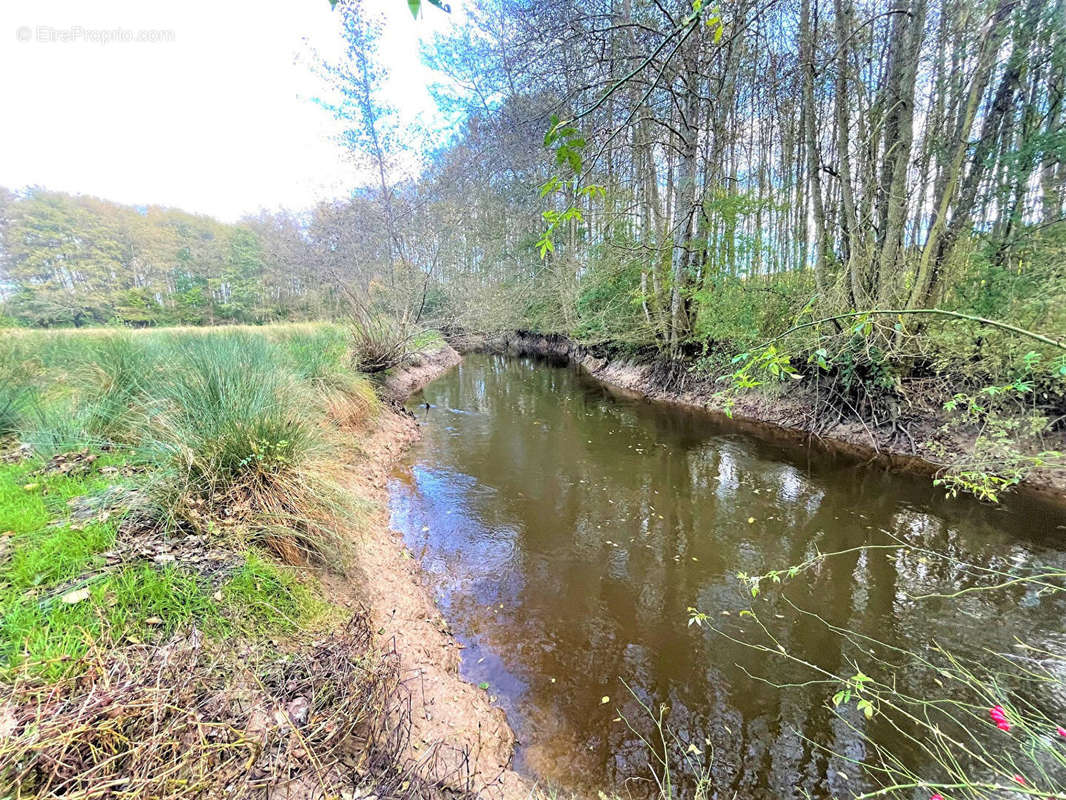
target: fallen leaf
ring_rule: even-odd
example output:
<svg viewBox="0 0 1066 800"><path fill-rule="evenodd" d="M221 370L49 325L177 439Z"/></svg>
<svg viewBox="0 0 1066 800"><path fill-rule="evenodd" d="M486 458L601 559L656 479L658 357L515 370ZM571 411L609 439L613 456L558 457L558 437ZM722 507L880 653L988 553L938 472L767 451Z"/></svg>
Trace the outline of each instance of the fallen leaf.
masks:
<svg viewBox="0 0 1066 800"><path fill-rule="evenodd" d="M62 602L73 605L89 598L91 592L86 588L82 588L78 589L72 590L61 596Z"/></svg>
<svg viewBox="0 0 1066 800"><path fill-rule="evenodd" d="M160 617L156 616L151 616L153 617L146 618L145 621L146 624L155 626L156 625L161 625L163 621Z"/></svg>
<svg viewBox="0 0 1066 800"><path fill-rule="evenodd" d="M5 703L0 709L0 740L6 739L14 733L18 726L14 708L11 704Z"/></svg>

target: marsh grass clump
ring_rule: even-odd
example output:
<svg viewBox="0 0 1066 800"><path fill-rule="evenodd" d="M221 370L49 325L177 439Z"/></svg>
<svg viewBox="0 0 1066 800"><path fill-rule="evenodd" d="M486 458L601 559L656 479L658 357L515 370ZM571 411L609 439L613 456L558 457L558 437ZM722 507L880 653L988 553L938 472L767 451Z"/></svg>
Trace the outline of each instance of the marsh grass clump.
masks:
<svg viewBox="0 0 1066 800"><path fill-rule="evenodd" d="M175 342L170 367L159 378L144 425L138 457L155 468L150 494L155 504L165 530L203 530L217 523L235 530L241 526L260 537L286 560L292 562L330 553L334 529L345 513L339 491L327 475L340 467L320 402L312 386L287 368L277 346L259 337L238 332Z"/></svg>
<svg viewBox="0 0 1066 800"><path fill-rule="evenodd" d="M0 343L0 440L16 433L24 422L26 413L32 402L35 389L35 378L39 368L23 343L11 337L6 337Z"/></svg>
<svg viewBox="0 0 1066 800"><path fill-rule="evenodd" d="M362 426L378 410L378 399L371 383L354 370L346 329L327 325L234 330L46 332L20 334L0 351L0 371L11 376L0 395L0 425L44 458L76 450L129 453L129 461L145 474L140 523L158 527L163 533L225 531L265 543L289 563L331 557L333 530L344 520L348 503L331 478L340 470L339 429Z"/></svg>
<svg viewBox="0 0 1066 800"><path fill-rule="evenodd" d="M22 332L0 344L0 430L5 452L0 469L0 786L20 786L21 797L86 796L102 786L119 786L128 797L259 797L291 782L333 791L348 779L340 760L357 748L361 779L379 796L423 796L433 786L397 766L411 720L393 656L374 653L365 619L342 626L344 612L321 597L316 576L290 564L341 564L337 530L361 522L362 506L335 483L352 437L380 408L373 385L355 370L346 329L329 326L281 326L272 330Z"/></svg>
<svg viewBox="0 0 1066 800"><path fill-rule="evenodd" d="M284 334L279 342L284 349L288 366L298 377L316 390L328 418L344 426L354 427L363 424L375 414L379 407L379 400L372 384L355 370L356 357L349 348L349 335L342 327L331 325L325 325L310 332L299 330Z"/></svg>

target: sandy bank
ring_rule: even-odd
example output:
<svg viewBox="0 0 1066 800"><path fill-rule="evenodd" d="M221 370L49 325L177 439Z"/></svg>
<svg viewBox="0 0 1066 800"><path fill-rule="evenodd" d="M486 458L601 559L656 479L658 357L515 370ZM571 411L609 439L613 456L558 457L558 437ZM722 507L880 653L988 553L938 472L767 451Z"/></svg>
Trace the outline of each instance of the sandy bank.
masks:
<svg viewBox="0 0 1066 800"><path fill-rule="evenodd" d="M331 588L351 596L367 607L381 647L396 650L410 705L410 737L405 748L406 760L426 777L447 789L473 792L483 797L505 799L529 796L530 786L510 768L516 740L501 709L492 705L487 694L459 676L461 649L434 603L415 560L407 550L400 534L389 528L387 484L391 468L420 435L416 421L396 404L457 364L462 358L448 345L434 352L423 354L385 380L384 393L393 403L380 415L361 443L361 456L353 466L350 489L370 502L373 518L367 528L377 534L361 537L355 544L355 565L345 587L333 582Z"/></svg>

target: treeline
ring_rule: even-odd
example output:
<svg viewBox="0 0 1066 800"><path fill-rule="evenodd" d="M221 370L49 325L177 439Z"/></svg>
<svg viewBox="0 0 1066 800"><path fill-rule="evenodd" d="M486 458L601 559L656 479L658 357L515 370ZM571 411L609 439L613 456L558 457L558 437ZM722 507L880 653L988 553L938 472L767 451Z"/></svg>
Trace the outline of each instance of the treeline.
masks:
<svg viewBox="0 0 1066 800"><path fill-rule="evenodd" d="M337 314L338 298L321 273L323 260L314 258L316 239L329 236L323 230L328 208L299 215L287 213L263 214L232 225L174 209L151 206L138 209L95 198L33 188L17 193L0 189L0 292L3 315L15 323L30 326L79 326L115 323L137 326L181 324L200 325L328 318Z"/></svg>
<svg viewBox="0 0 1066 800"><path fill-rule="evenodd" d="M679 350L736 352L803 319L871 308L947 308L1053 333L1066 331L1066 224L1062 223L1066 169L1066 11L1063 0L789 0L768 4L746 0L725 6L687 0L481 0L424 55L446 78L438 92L441 104L465 112L461 128L412 181L397 165L410 162L412 132L399 129L375 51L379 23L355 0L336 11L349 45L346 57L322 70L340 90L333 112L348 125L344 141L380 181L349 198L298 213L267 214L232 227L169 209L133 209L36 190L5 198L2 213L7 314L30 324L80 324L118 319L134 323L250 321L320 317L397 318L482 329L525 327ZM996 352L1009 360L1029 348L988 330L930 336L950 324L878 318L880 358L891 348L926 367L945 354L961 363ZM544 147L554 114L568 135Z"/></svg>
<svg viewBox="0 0 1066 800"><path fill-rule="evenodd" d="M1036 0L798 0L769 4L748 0L721 6L696 2L482 0L471 28L438 43L429 58L481 106L463 145L478 153L465 186L475 232L482 201L509 218L529 222L529 209L575 213L556 226L545 267L501 258L493 282L517 280L529 286L532 313L553 312L549 323L595 336L672 342L732 336L754 327L774 328L812 299L820 310L949 306L1065 330L1060 300L1066 293L1061 265L1066 144L1063 94L1066 89L1066 7ZM529 147L549 130L548 114L556 114L573 143L554 164L539 156L540 180L560 179L539 205L532 195ZM480 243L494 250L515 252L549 221L514 229L498 219L488 224ZM515 178L501 207L499 189ZM469 257L453 265L466 274Z"/></svg>

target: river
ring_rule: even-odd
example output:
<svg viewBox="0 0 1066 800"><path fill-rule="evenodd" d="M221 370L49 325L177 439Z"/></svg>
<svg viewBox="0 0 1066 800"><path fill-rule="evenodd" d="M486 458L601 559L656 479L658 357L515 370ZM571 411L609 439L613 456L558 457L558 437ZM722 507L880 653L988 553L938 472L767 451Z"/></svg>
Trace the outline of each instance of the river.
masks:
<svg viewBox="0 0 1066 800"><path fill-rule="evenodd" d="M869 784L859 764L869 751L860 733L880 724L850 710L837 715L827 705L835 688L821 683L783 688L774 684L803 682L803 669L745 644L761 635L744 609L755 608L778 642L797 657L843 675L854 666L871 672L898 647L923 650L939 645L979 661L991 649L1009 651L1015 634L1060 653L1066 648L1064 597L1018 590L929 598L990 581L962 563L1006 570L1066 564L1066 513L1058 506L1016 497L998 508L964 498L950 500L925 477L896 474L845 457L753 435L700 412L654 403L614 391L574 369L537 360L474 354L409 401L425 434L390 480L392 521L428 574L439 607L464 648L462 672L503 706L520 741L515 768L538 780L594 797L597 789L641 798L654 793L648 765L655 752L640 740L659 736L646 709L663 712L675 760L673 779L693 792L700 772L711 783L710 797L766 798L847 796ZM759 574L860 545L891 545L832 557L754 598L736 573ZM896 678L914 693L936 692L928 676L903 670ZM866 653L827 627L833 624L878 640ZM708 614L706 625L689 624L690 606ZM905 739L896 749L920 759ZM1066 698L1050 696L1040 700L1058 707ZM914 548L951 554L947 561Z"/></svg>

